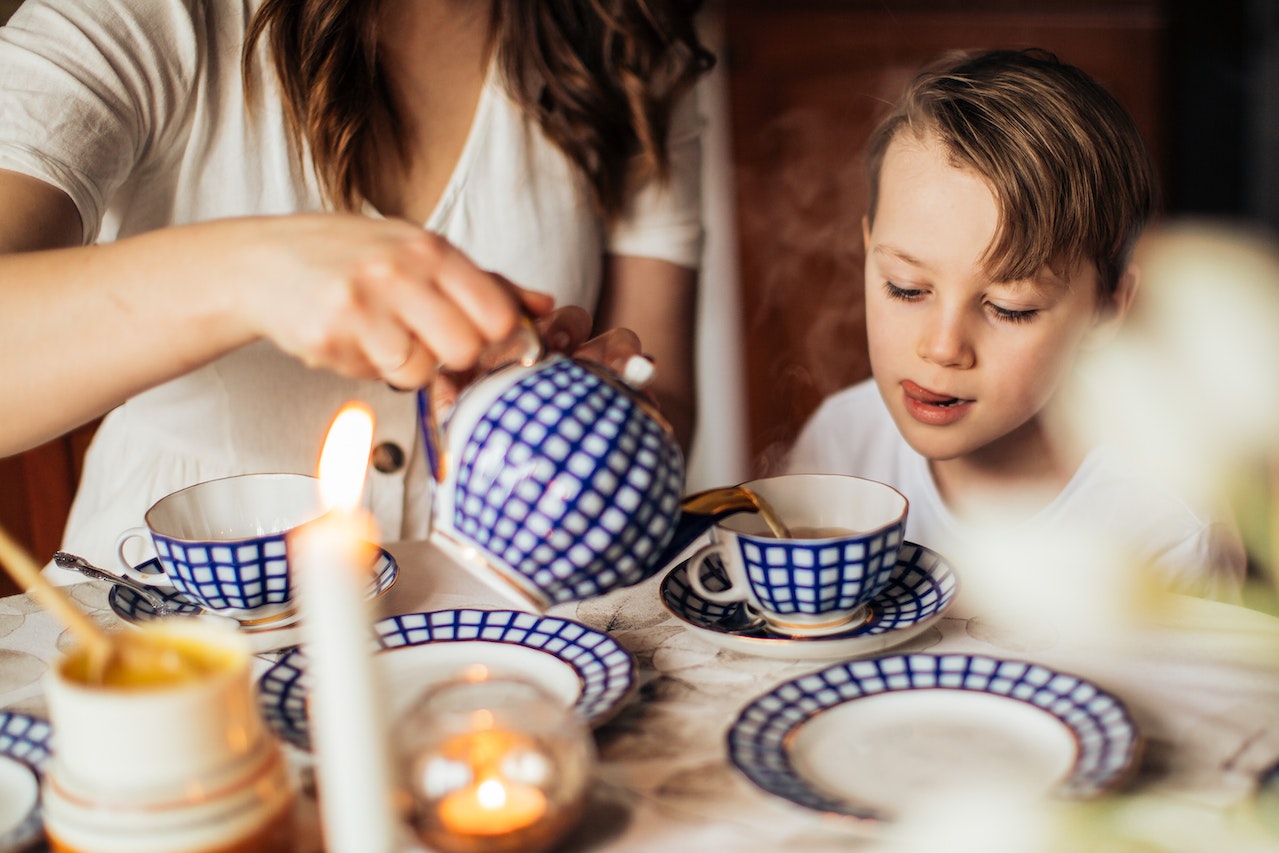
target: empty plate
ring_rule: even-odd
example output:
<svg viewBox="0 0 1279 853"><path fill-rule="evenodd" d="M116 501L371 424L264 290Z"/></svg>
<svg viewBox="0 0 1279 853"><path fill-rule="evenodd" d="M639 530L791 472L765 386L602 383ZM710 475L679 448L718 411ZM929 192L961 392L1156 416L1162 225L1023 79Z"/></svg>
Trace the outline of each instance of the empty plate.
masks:
<svg viewBox="0 0 1279 853"><path fill-rule="evenodd" d="M730 761L762 789L812 809L863 818L894 818L928 797L982 785L997 785L1020 796L1089 797L1122 783L1136 766L1141 738L1128 712L1119 699L1083 679L1033 663L965 654L937 655L913 654L842 663L780 685L745 707L727 735Z"/></svg>
<svg viewBox="0 0 1279 853"><path fill-rule="evenodd" d="M46 721L14 712L0 712L0 851L20 850L32 845L42 837L42 826L39 805L40 778L49 757L50 726Z"/></svg>
<svg viewBox="0 0 1279 853"><path fill-rule="evenodd" d="M389 717L394 720L429 686L457 678L470 666L484 665L493 677L517 677L537 683L594 726L608 719L635 690L636 666L633 656L609 636L572 620L534 615L523 611L463 609L408 614L381 619L374 627L380 651L374 657L381 669L384 684L396 686L390 693ZM309 692L309 663L304 648L291 650L261 676L258 683L260 705L269 726L281 738L301 748L310 749L306 703Z"/></svg>

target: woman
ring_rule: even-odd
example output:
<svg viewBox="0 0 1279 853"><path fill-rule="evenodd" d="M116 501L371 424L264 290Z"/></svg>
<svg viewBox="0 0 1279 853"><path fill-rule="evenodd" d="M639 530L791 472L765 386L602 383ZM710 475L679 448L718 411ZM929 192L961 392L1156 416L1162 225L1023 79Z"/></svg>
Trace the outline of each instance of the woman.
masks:
<svg viewBox="0 0 1279 853"><path fill-rule="evenodd" d="M109 559L114 538L160 496L190 483L245 471L313 471L324 429L341 402L356 396L372 404L379 424L370 499L385 539L424 535L426 490L412 393L442 366L465 370L487 344L508 335L521 308L540 316L562 304L545 328L552 344L571 346L594 331L624 326L636 332L661 369L652 389L686 446L692 431L692 322L700 241L698 119L691 84L711 63L693 31L694 1L602 0L413 0L228 3L187 0L86 4L69 0L28 0L0 32L0 330L5 337L0 452L17 452L109 411L89 452L64 544L96 561ZM596 351L617 353L638 345L624 334Z"/></svg>

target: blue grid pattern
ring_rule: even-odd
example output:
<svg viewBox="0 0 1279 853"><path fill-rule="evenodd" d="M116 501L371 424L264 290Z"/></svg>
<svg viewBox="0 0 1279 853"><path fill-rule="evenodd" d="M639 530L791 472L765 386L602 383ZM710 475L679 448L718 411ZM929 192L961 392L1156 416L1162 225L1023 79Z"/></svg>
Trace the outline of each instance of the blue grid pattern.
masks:
<svg viewBox="0 0 1279 853"><path fill-rule="evenodd" d="M683 486L683 457L676 444L634 401L593 370L572 359L559 359L522 378L505 391L477 423L461 454L456 475L453 528L556 603L592 597L643 580L660 567L657 559L673 534Z"/></svg>
<svg viewBox="0 0 1279 853"><path fill-rule="evenodd" d="M152 533L156 551L176 590L214 610L239 609L250 610L266 605L286 603L291 597L284 533L237 541L233 546L226 543L179 540Z"/></svg>
<svg viewBox="0 0 1279 853"><path fill-rule="evenodd" d="M868 619L847 631L822 636L823 640L876 635L910 627L933 617L949 606L957 591L958 581L953 571L937 553L915 543L905 542L900 549L896 563L885 588L869 602L870 614ZM668 573L661 586L661 596L668 609L680 619L703 628L716 630L735 609L745 605L738 602L718 603L705 600L688 583L687 560ZM717 555L711 555L703 565L703 584L713 592L728 588L727 576ZM746 636L772 637L783 636L775 633L765 625Z"/></svg>
<svg viewBox="0 0 1279 853"><path fill-rule="evenodd" d="M1084 680L1034 663L972 655L937 655L913 654L847 662L784 683L745 707L728 733L727 743L730 761L762 789L812 809L866 818L881 817L855 804L832 798L813 789L792 767L787 748L793 732L819 712L865 696L912 689L942 689L984 692L1024 702L1056 717L1074 736L1078 752L1068 777L1058 785L1058 795L1077 798L1092 796L1123 781L1136 766L1141 738L1122 701Z"/></svg>
<svg viewBox="0 0 1279 853"><path fill-rule="evenodd" d="M826 541L780 540L770 537L736 533L739 550L751 588L761 605L776 613L818 615L835 611L849 611L875 597L892 576L902 542L905 522L904 518L895 523L863 535L834 542Z"/></svg>
<svg viewBox="0 0 1279 853"><path fill-rule="evenodd" d="M108 605L119 617L133 623L149 621L158 617L155 610L147 600L134 590L114 584L108 594ZM386 549L379 548L373 570L375 574L368 593L370 598L376 598L388 590L398 578L398 566L393 556ZM174 615L197 615L204 612L204 608L181 591L154 586L155 591L168 603ZM158 574L163 572L158 560L151 559L135 567L139 572L146 574Z"/></svg>
<svg viewBox="0 0 1279 853"><path fill-rule="evenodd" d="M572 667L580 679L580 694L573 707L576 715L595 726L603 723L632 694L636 686L636 664L632 655L611 637L575 621L534 615L523 611L461 609L408 614L381 619L374 627L379 649L385 650L436 643L459 642L486 642L517 645L545 653ZM258 680L259 703L268 724L278 736L302 749L310 749L306 699L309 692L308 662L303 646L287 653Z"/></svg>
<svg viewBox="0 0 1279 853"><path fill-rule="evenodd" d="M35 773L38 779L42 777L51 754L51 728L47 721L15 712L0 711L0 755L26 765ZM22 849L39 839L43 830L38 803L36 808L15 827L6 832L0 833L0 849Z"/></svg>

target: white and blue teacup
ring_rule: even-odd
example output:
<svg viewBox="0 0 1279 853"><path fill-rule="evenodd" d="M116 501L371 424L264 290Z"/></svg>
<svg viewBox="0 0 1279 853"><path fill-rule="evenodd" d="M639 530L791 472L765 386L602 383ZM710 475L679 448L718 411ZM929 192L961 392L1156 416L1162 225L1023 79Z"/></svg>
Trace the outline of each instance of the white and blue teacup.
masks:
<svg viewBox="0 0 1279 853"><path fill-rule="evenodd" d="M844 630L866 615L866 605L889 584L903 540L909 502L900 492L878 481L843 475L797 474L749 481L737 487L765 504L786 529L780 537L758 512L738 512L718 519L712 528L711 541L691 556L687 572L691 586L705 600L718 603L745 602L776 631L794 636L817 635ZM714 589L706 587L707 572L715 573ZM716 555L722 570L706 561Z"/></svg>
<svg viewBox="0 0 1279 853"><path fill-rule="evenodd" d="M155 502L144 515L145 524L125 531L117 538L116 547L122 573L133 579L152 586L169 586L209 611L242 617L246 611L258 616L288 608L294 595L285 536L289 531L324 514L318 478L299 474L270 473L242 475L207 481L176 491ZM151 541L164 573L156 574L140 572L126 556L127 543L135 537Z"/></svg>

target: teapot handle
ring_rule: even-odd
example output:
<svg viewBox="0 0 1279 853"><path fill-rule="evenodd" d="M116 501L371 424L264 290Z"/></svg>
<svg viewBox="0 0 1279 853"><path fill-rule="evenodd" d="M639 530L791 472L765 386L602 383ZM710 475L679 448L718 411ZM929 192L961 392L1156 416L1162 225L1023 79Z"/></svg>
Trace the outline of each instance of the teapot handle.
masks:
<svg viewBox="0 0 1279 853"><path fill-rule="evenodd" d="M487 366L489 371L515 363L528 367L541 360L545 352L544 344L533 320L527 313L521 313L518 324L510 336L504 340L490 345L481 356L479 362ZM439 413L429 392L433 381L418 392L419 418L424 428L427 459L432 475L437 483L443 482L447 472L447 463Z"/></svg>

